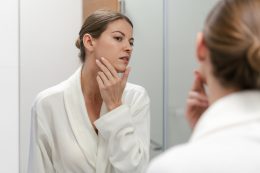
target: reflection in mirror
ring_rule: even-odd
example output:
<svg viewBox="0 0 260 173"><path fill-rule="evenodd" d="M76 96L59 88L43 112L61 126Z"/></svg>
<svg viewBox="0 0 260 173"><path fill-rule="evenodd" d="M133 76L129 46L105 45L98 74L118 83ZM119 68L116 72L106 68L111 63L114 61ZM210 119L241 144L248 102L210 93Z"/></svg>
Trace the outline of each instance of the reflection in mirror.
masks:
<svg viewBox="0 0 260 173"><path fill-rule="evenodd" d="M82 64L67 80L55 86L41 92L37 97L33 104L32 111L32 123L29 162L29 171L34 172L61 172L65 170L67 172L79 172L83 170L86 172L104 172L111 173L116 171L121 172L129 172L133 170L136 172L144 172L149 161L150 127L150 99L145 89L138 85L126 82L130 71L128 65L133 49L133 25L129 18L122 14L117 12L104 10L97 10L90 14L82 26L80 30L76 45L80 50L80 57ZM122 73L121 77L118 73Z"/></svg>
<svg viewBox="0 0 260 173"><path fill-rule="evenodd" d="M31 110L32 104L34 109L32 111L35 117L41 118L31 124L37 124L37 134L32 133L31 136L43 134L38 142L46 143L46 136L52 137L44 151L44 157L51 153L51 148L56 147L54 139L49 129L55 129L56 135L61 134L63 135L65 141L73 137L77 140L83 135L82 141L88 142L85 135L89 134L79 131L85 127L83 123L92 123L87 121L85 116L81 122L81 126L75 125L75 119L71 121L71 116L68 115L67 120L57 117L62 115L62 112L57 111L56 107L52 109L44 109L49 106L52 107L56 104L60 106L66 105L71 107L79 105L71 99L67 102L63 104L56 102L57 97L47 97L46 92L42 93L36 98L38 93L65 80L71 76L81 64L77 56L79 52L75 47L74 44L81 26L82 6L81 1L66 2L62 1L44 1L21 0L20 7L21 18L20 29L21 58L20 63L20 116L20 172L26 172L29 154L29 150L33 151L37 154L37 148L29 147L31 120ZM151 138L157 146L161 146L162 142L162 44L162 7L162 1L157 1L151 2L147 0L141 2L137 0L125 0L125 14L132 19L134 26L134 35L135 43L130 65L132 68L128 81L143 86L147 91L152 102L151 103ZM87 155L91 155L91 152L85 151L86 144L82 143L77 147L78 152L86 153L78 156L84 160ZM71 133L63 134L65 129L60 127L65 123L72 125ZM147 107L148 100L145 93L136 95L144 96L144 101L137 105ZM55 119L61 121L54 126L52 123L47 123L49 128L42 126L48 120L52 122ZM59 93L61 87L56 87L48 91L47 93ZM148 11L156 11L156 13L143 13L141 6L146 6ZM128 40L127 44L133 44L129 34L124 34L124 38ZM104 119L96 124L96 128L105 127L101 124L108 120ZM68 91L64 99L68 97L75 98L73 92ZM119 61L125 62L128 58L127 52ZM49 111L47 116L54 115L52 118L43 116L45 118L40 117L48 110ZM71 143L62 142L63 148ZM95 130L92 129L90 135L96 135ZM62 153L70 155L69 149ZM144 138L148 139L149 134L144 134ZM93 141L88 143L95 146L95 142ZM72 113L74 118L79 113ZM142 25L143 21L146 21L146 26ZM152 35L155 42L150 41ZM121 64L117 68L122 70ZM95 112L94 109L86 112ZM144 64L150 64L144 68ZM64 169L65 166L56 169ZM46 169L52 170L51 166ZM153 71L153 78L150 77ZM90 169L93 163L90 162ZM152 30L148 34L147 30ZM155 80L161 82L154 83ZM83 97L82 99L77 101L84 101ZM148 145L150 141L145 141ZM148 159L147 154L144 159ZM32 164L36 167L40 165ZM61 160L66 158L64 155ZM137 90L144 91L141 88ZM117 39L118 36L112 37ZM132 139L129 144L133 143ZM158 26L154 26L156 22ZM100 150L101 153L105 151ZM69 167L70 165L64 164Z"/></svg>

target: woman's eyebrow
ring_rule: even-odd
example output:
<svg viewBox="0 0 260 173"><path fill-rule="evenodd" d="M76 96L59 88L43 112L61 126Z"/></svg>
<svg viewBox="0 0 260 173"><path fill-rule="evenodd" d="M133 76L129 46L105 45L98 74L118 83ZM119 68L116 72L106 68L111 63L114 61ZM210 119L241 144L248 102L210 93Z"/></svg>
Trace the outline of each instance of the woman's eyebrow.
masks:
<svg viewBox="0 0 260 173"><path fill-rule="evenodd" d="M118 32L124 36L126 35L122 32L120 31L113 31L112 33ZM134 41L134 38L130 38L129 40Z"/></svg>
<svg viewBox="0 0 260 173"><path fill-rule="evenodd" d="M119 31L113 31L112 33L118 32L122 34L124 37L125 35L123 32Z"/></svg>

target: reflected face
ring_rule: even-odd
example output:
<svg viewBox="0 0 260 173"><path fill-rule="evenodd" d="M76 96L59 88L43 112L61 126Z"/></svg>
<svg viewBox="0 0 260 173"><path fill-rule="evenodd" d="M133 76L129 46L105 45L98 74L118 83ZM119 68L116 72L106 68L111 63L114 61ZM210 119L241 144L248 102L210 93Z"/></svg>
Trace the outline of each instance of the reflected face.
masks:
<svg viewBox="0 0 260 173"><path fill-rule="evenodd" d="M133 28L126 20L120 19L110 23L107 27L107 28L101 35L98 39L94 39L94 54L97 59L104 57L113 65L117 72L123 72L125 71L128 64L129 63L133 48L132 49L134 39L133 38Z"/></svg>

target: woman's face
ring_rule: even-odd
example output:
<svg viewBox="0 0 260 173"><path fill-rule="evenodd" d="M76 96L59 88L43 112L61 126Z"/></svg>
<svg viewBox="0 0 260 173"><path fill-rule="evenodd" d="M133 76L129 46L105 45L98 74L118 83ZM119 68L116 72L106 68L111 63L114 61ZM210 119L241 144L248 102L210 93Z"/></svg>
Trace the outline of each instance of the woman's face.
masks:
<svg viewBox="0 0 260 173"><path fill-rule="evenodd" d="M120 19L110 23L107 27L107 28L101 35L98 39L94 39L94 55L98 60L99 58L104 57L113 65L117 72L123 72L125 71L130 59L132 52L133 40L134 42L133 35L133 28L126 20Z"/></svg>

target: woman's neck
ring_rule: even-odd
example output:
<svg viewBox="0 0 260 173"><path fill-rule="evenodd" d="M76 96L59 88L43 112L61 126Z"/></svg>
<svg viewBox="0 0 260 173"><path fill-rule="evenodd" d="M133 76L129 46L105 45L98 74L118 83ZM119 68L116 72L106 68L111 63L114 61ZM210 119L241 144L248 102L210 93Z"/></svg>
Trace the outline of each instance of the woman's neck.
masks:
<svg viewBox="0 0 260 173"><path fill-rule="evenodd" d="M233 87L225 87L222 85L221 85L219 81L214 78L211 78L211 80L208 80L207 83L208 89L208 93L209 103L212 104L221 98L237 91L239 90Z"/></svg>
<svg viewBox="0 0 260 173"><path fill-rule="evenodd" d="M99 87L97 82L96 79L97 74L98 70L96 67L96 66L95 62L91 61L87 61L87 59L85 60L88 62L85 62L82 68L81 75L81 84L82 90L85 100L89 100L95 102L95 103L100 102L102 102L102 96L101 98Z"/></svg>

